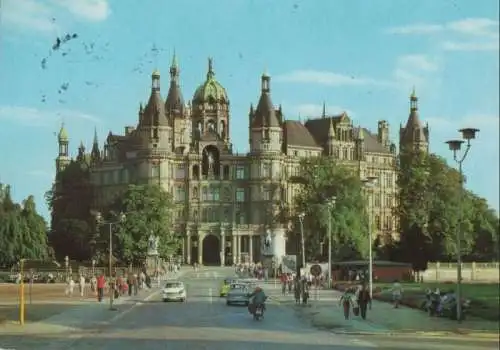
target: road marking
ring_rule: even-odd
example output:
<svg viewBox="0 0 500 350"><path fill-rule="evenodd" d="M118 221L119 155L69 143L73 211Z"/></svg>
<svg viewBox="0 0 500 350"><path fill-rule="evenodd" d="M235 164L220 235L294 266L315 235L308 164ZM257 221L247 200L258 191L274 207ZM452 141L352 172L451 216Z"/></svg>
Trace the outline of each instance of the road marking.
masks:
<svg viewBox="0 0 500 350"><path fill-rule="evenodd" d="M358 346L368 348L378 348L378 346L370 342L358 339L352 339L350 342L356 346Z"/></svg>
<svg viewBox="0 0 500 350"><path fill-rule="evenodd" d="M213 302L213 295L212 288L209 288L209 299L211 305Z"/></svg>
<svg viewBox="0 0 500 350"><path fill-rule="evenodd" d="M135 309L135 308L143 305L143 302L137 302L134 304L129 308L118 314L111 319L108 323L113 323L124 317ZM160 294L161 291L155 291L155 292L149 295L145 298L144 297L143 301L148 301L152 299L154 297Z"/></svg>

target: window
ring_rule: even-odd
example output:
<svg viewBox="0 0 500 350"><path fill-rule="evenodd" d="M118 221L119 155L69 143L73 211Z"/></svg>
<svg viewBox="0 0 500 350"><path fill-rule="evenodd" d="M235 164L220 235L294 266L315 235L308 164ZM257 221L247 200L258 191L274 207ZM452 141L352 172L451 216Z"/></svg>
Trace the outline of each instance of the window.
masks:
<svg viewBox="0 0 500 350"><path fill-rule="evenodd" d="M208 199L208 189L207 187L203 187L202 190L202 199L203 201L207 201Z"/></svg>
<svg viewBox="0 0 500 350"><path fill-rule="evenodd" d="M219 201L220 199L220 189L218 188L214 188L210 189L212 190L212 195L213 201Z"/></svg>
<svg viewBox="0 0 500 350"><path fill-rule="evenodd" d="M175 197L177 201L184 201L185 199L185 189L183 187L179 186L177 187L176 188L176 192Z"/></svg>
<svg viewBox="0 0 500 350"><path fill-rule="evenodd" d="M265 178L269 178L271 174L271 168L270 164L268 164L264 163L263 165L262 163L262 172L261 177Z"/></svg>
<svg viewBox="0 0 500 350"><path fill-rule="evenodd" d="M264 186L262 194L262 200L267 201L271 200L271 190L266 186Z"/></svg>
<svg viewBox="0 0 500 350"><path fill-rule="evenodd" d="M199 193L198 194L198 189L199 188L195 187L193 189L193 197L194 199L198 199Z"/></svg>
<svg viewBox="0 0 500 350"><path fill-rule="evenodd" d="M151 169L151 176L154 178L159 178L160 176L160 166L158 165L153 165Z"/></svg>
<svg viewBox="0 0 500 350"><path fill-rule="evenodd" d="M185 177L185 167L182 163L182 165L178 165L176 168L175 178L178 179L184 179Z"/></svg>
<svg viewBox="0 0 500 350"><path fill-rule="evenodd" d="M245 190L243 188L240 188L236 189L236 201L239 202L244 202L245 200Z"/></svg>
<svg viewBox="0 0 500 350"><path fill-rule="evenodd" d="M243 166L237 166L236 169L236 179L242 180L240 179L245 179L245 167Z"/></svg>
<svg viewBox="0 0 500 350"><path fill-rule="evenodd" d="M381 226L380 216L378 215L376 215L375 218L375 226L377 230L380 230Z"/></svg>
<svg viewBox="0 0 500 350"><path fill-rule="evenodd" d="M374 206L376 207L380 207L381 205L381 198L380 194L375 194L374 201Z"/></svg>
<svg viewBox="0 0 500 350"><path fill-rule="evenodd" d="M346 160L348 159L348 149L343 149L343 159Z"/></svg>
<svg viewBox="0 0 500 350"><path fill-rule="evenodd" d="M390 216L386 216L385 225L384 225L386 230L391 230L392 228L392 218Z"/></svg>

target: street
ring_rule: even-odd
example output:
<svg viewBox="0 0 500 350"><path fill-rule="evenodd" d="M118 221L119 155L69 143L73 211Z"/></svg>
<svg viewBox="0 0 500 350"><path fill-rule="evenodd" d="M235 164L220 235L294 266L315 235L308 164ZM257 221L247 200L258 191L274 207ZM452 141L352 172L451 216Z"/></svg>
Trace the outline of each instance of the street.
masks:
<svg viewBox="0 0 500 350"><path fill-rule="evenodd" d="M293 308L270 300L264 320L254 321L244 306L226 306L225 299L218 296L221 280L232 273L232 269L208 268L199 272L189 271L181 279L186 283L188 298L187 303L175 302L163 303L158 292L123 312L115 315L109 322L77 332L61 334L51 338L40 338L36 339L37 349L61 349L84 350L97 348L111 350L145 349L191 350L202 349L206 350L247 349L277 350L284 349L314 349L357 350L378 348L390 350L403 349L496 349L491 343L473 343L450 339L423 339L407 336L401 338L376 335L356 335L338 334L313 328L308 322L299 318ZM17 344L15 338L0 337L0 348L5 347L18 350L33 349L33 342L25 342ZM274 288L273 284L264 286L268 289Z"/></svg>

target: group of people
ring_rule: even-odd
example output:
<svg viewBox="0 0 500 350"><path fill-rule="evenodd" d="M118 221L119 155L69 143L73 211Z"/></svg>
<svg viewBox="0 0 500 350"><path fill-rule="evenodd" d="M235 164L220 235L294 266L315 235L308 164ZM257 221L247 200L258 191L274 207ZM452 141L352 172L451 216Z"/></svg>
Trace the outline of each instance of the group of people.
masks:
<svg viewBox="0 0 500 350"><path fill-rule="evenodd" d="M339 302L340 305L342 305L344 316L347 321L350 317L351 309L356 317L360 313L362 320L366 319L367 311L369 307L371 310L372 300L370 293L370 291L366 288L366 284L362 284L360 288L358 287L353 287L346 289Z"/></svg>

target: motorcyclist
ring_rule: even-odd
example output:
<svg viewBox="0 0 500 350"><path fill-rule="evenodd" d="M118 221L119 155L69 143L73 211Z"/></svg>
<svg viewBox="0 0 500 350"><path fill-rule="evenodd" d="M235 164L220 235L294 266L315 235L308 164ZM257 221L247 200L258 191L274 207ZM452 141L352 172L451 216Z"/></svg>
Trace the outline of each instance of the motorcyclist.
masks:
<svg viewBox="0 0 500 350"><path fill-rule="evenodd" d="M253 292L249 295L251 302L249 305L249 309L252 314L254 314L257 306L260 305L265 309L265 301L267 300L267 296L261 288L257 286Z"/></svg>

